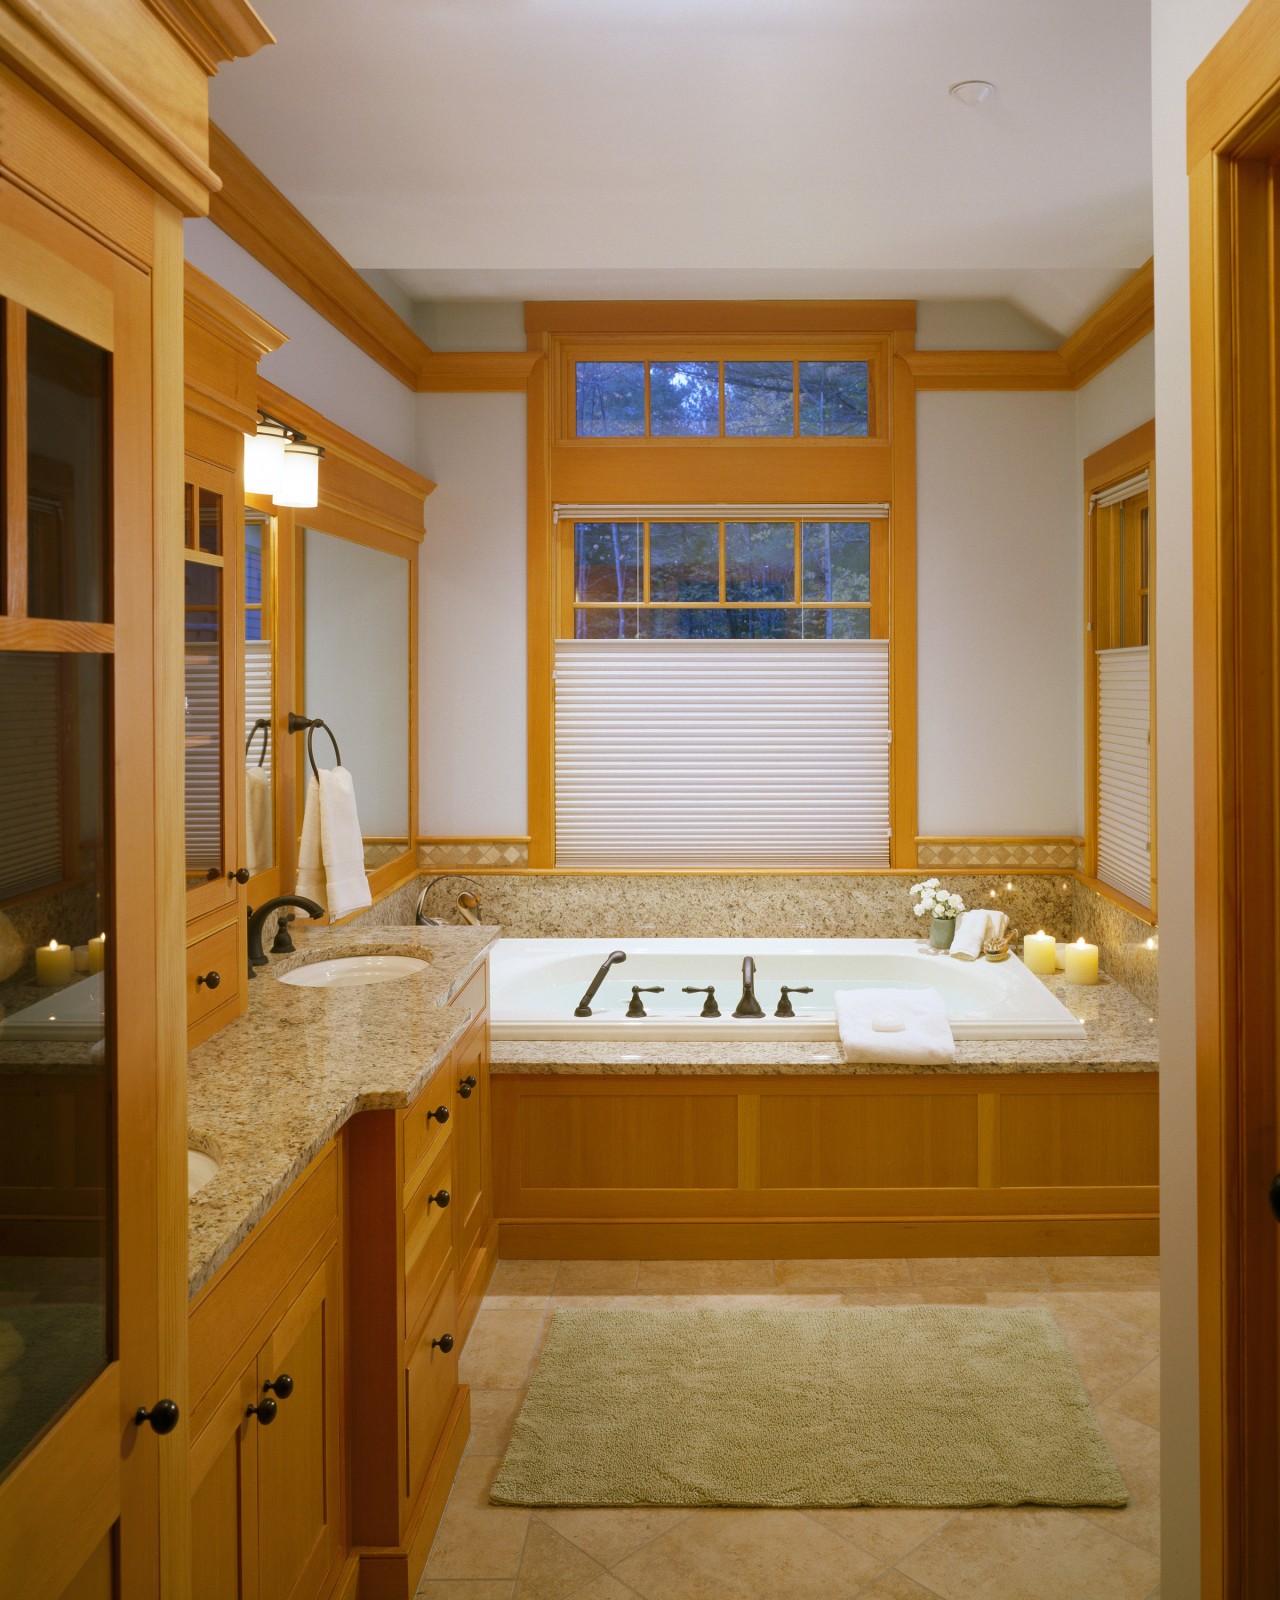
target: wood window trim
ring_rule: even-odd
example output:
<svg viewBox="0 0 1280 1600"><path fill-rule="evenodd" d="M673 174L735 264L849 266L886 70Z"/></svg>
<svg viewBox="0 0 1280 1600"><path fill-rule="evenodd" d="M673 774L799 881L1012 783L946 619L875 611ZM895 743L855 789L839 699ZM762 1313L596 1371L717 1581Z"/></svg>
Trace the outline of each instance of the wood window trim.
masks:
<svg viewBox="0 0 1280 1600"><path fill-rule="evenodd" d="M560 599L555 503L708 503L754 499L779 503L890 503L893 532L887 571L890 660L890 816L890 871L913 870L917 864L916 382L909 363L914 346L914 302L768 303L700 302L529 304L525 311L530 353L544 356L529 374L527 424L527 605L529 873L556 870L553 671ZM738 348L756 349L774 339L795 354L799 337L816 336L825 348L859 345L883 344L883 364L873 387L887 413L883 437L803 441L794 438L732 441L732 450L665 450L688 441L581 441L561 438L565 384L561 344L600 345L608 334L641 335L648 349L659 334L687 353L697 337L714 337L719 355L732 360ZM685 462L667 493L655 494L649 480L656 460L659 472ZM742 492L725 492L723 470L730 465ZM778 463L798 481L781 484ZM609 481L623 461L631 463L626 475ZM589 463L588 476L575 475L574 463ZM609 446L638 443L645 448L615 451ZM803 443L820 445L818 450L779 448ZM725 440L691 441L712 446Z"/></svg>
<svg viewBox="0 0 1280 1600"><path fill-rule="evenodd" d="M1156 490L1155 423L1153 419L1117 439L1086 458L1083 464L1084 563L1083 652L1085 815L1084 867L1080 879L1099 894L1154 927L1158 920L1158 832L1156 806L1156 673L1157 611L1155 586ZM1091 507L1092 494L1145 470L1149 475L1148 501L1150 538L1149 607L1149 645L1151 669L1151 903L1149 908L1102 881L1097 877L1099 736L1098 717L1099 676L1095 641L1098 603L1096 513Z"/></svg>

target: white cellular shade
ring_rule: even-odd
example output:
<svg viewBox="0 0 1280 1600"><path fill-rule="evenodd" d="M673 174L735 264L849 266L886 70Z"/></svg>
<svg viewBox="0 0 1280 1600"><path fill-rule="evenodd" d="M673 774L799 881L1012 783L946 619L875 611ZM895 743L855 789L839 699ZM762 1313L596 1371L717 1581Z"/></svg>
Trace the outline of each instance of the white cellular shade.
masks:
<svg viewBox="0 0 1280 1600"><path fill-rule="evenodd" d="M889 711L888 641L746 641L558 640L555 659L556 864L567 867L654 866L887 866L889 862Z"/></svg>
<svg viewBox="0 0 1280 1600"><path fill-rule="evenodd" d="M1150 669L1149 648L1143 647L1098 651L1098 708L1099 750L1097 866L1099 879L1148 907L1151 901Z"/></svg>
<svg viewBox="0 0 1280 1600"><path fill-rule="evenodd" d="M272 645L270 640L249 640L244 643L245 661L244 699L245 719L245 738L248 743L255 722L261 718L271 719L273 674ZM260 729L252 738L251 746L247 751L246 760L249 765L257 766L263 750L263 734ZM264 765L269 769L273 763L270 733L268 735Z"/></svg>
<svg viewBox="0 0 1280 1600"><path fill-rule="evenodd" d="M1092 494L1090 500L1090 511L1117 504L1139 494L1149 492L1149 472L1144 468L1140 473Z"/></svg>
<svg viewBox="0 0 1280 1600"><path fill-rule="evenodd" d="M204 642L185 643L185 841L187 874L199 875L221 870L223 859L223 838L220 655L216 647Z"/></svg>
<svg viewBox="0 0 1280 1600"><path fill-rule="evenodd" d="M64 876L60 790L60 758L59 657L52 654L15 652L6 654L0 694L0 899L57 882Z"/></svg>

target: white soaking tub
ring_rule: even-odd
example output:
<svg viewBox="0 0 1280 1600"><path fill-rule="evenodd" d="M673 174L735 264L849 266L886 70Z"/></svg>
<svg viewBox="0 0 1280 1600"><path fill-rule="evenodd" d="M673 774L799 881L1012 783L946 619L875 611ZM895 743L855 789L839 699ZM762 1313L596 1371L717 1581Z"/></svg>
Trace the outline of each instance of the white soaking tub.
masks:
<svg viewBox="0 0 1280 1600"><path fill-rule="evenodd" d="M831 1040L837 1036L833 996L838 989L874 988L936 989L945 1000L953 1032L957 1040L1084 1039L1084 1026L1015 955L1003 962L961 962L914 939L500 939L490 955L490 1022L494 1040L687 1040L747 1042L754 1040ZM755 961L755 995L765 1014L762 1018L733 1018L742 991L742 965L747 955ZM580 1018L573 1013L606 955L622 949L627 960L611 967L591 1003L592 1016ZM683 985L714 985L720 1018L700 1017L704 995L682 993ZM625 1017L633 986L662 985L662 993L641 995L647 1015L640 1020ZM793 994L794 1019L774 1017L783 986L812 985L811 995Z"/></svg>

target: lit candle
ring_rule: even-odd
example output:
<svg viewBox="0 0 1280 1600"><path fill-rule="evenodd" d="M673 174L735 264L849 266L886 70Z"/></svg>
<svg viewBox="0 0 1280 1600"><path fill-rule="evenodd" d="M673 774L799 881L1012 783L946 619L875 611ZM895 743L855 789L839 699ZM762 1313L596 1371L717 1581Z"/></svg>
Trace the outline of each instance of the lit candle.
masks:
<svg viewBox="0 0 1280 1600"><path fill-rule="evenodd" d="M88 970L91 974L103 971L105 956L105 948L106 936L104 932L88 941L87 951L88 957Z"/></svg>
<svg viewBox="0 0 1280 1600"><path fill-rule="evenodd" d="M1043 975L1055 973L1056 967L1056 943L1053 935L1040 931L1035 934L1025 936L1023 942L1023 961L1030 972Z"/></svg>
<svg viewBox="0 0 1280 1600"><path fill-rule="evenodd" d="M49 987L71 982L74 972L73 950L69 944L59 944L54 938L47 947L38 947L35 953L36 963L36 980L38 985Z"/></svg>
<svg viewBox="0 0 1280 1600"><path fill-rule="evenodd" d="M1064 948L1064 967L1067 981L1080 984L1096 984L1098 980L1098 947L1087 943L1082 935L1074 945L1070 944Z"/></svg>

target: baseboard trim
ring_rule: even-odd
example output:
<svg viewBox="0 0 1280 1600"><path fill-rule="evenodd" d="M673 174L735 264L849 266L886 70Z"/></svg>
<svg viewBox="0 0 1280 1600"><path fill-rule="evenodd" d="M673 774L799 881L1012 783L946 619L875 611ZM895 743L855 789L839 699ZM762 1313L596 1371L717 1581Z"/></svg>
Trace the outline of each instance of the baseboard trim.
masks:
<svg viewBox="0 0 1280 1600"><path fill-rule="evenodd" d="M1070 1255L1156 1255L1159 1250L1159 1223L1157 1215L810 1220L806 1219L678 1220L660 1219L502 1220L498 1252L504 1259L792 1259Z"/></svg>

